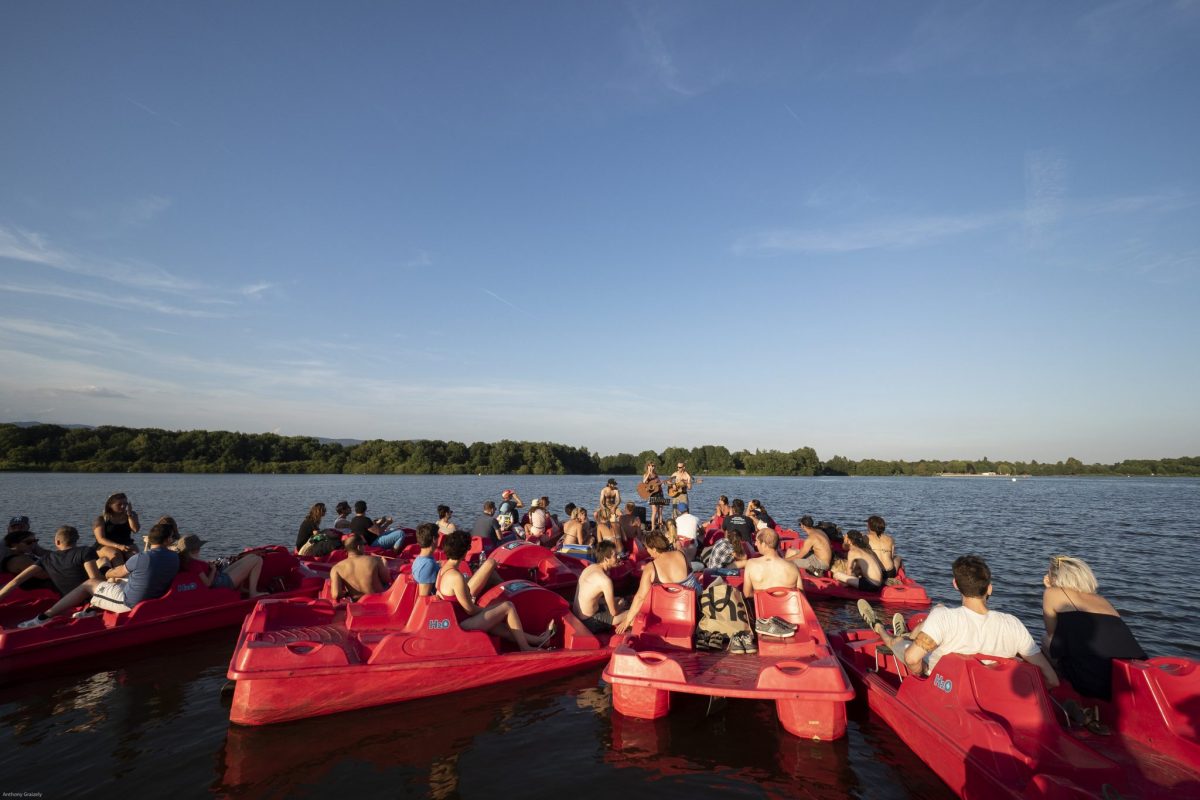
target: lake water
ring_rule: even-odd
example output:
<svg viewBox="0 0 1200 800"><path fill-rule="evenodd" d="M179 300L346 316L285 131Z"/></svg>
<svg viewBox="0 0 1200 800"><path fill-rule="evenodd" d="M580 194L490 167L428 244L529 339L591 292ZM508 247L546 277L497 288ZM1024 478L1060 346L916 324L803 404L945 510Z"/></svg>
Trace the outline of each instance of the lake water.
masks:
<svg viewBox="0 0 1200 800"><path fill-rule="evenodd" d="M432 699L263 729L231 728L223 678L237 631L230 630L142 649L0 687L0 717L4 724L0 769L4 791L41 792L48 798L113 792L246 797L314 797L331 794L466 797L620 794L691 798L714 791L747 796L902 798L948 798L952 795L862 703L851 704L848 736L836 744L798 741L779 730L771 704L731 701L725 710L707 717L705 702L683 697L667 719L645 723L616 716L598 671L566 679L476 690L466 696ZM1039 637L1041 579L1050 555L1065 553L1085 557L1097 572L1103 593L1122 611L1147 652L1200 658L1200 623L1192 610L1194 581L1164 566L1189 563L1200 531L1200 480L1120 479L708 478L692 493L694 511L707 518L719 494L761 500L780 523L791 527L802 513L861 529L870 513L884 516L911 573L938 601L955 602L948 564L961 553L985 556L995 572L993 607L1019 615ZM183 529L210 540L206 555L223 555L260 543L291 543L310 504L365 499L373 516L388 513L407 525L433 520L436 504L450 504L461 524L469 524L483 501L511 486L525 499L548 494L553 512L572 502L595 506L604 477L98 475L0 474L0 514L28 514L45 545L61 523L87 530L110 492L126 491L146 526L165 513L175 516ZM861 626L849 603L817 604L827 630ZM631 496L636 478L618 477L622 490Z"/></svg>

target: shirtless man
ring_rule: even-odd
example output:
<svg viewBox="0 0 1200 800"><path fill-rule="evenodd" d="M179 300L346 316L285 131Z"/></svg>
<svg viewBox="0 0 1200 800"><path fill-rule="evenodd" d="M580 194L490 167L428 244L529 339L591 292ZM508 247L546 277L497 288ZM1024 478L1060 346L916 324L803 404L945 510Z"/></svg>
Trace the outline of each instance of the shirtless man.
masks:
<svg viewBox="0 0 1200 800"><path fill-rule="evenodd" d="M482 608L476 604L474 594L465 577L457 567L469 549L470 537L460 530L445 537L443 544L446 559L436 579L436 591L438 598L454 601L470 616L460 622L460 627L467 631L484 631L501 636L515 642L521 651L540 649L550 641L557 631L557 620L551 620L547 630L538 636L532 636L524 631L520 618L512 601L505 601Z"/></svg>
<svg viewBox="0 0 1200 800"><path fill-rule="evenodd" d="M878 558L884 570L885 579L896 577L902 561L895 553L893 537L885 533L886 523L882 517L873 514L867 519L868 537L870 548Z"/></svg>
<svg viewBox="0 0 1200 800"><path fill-rule="evenodd" d="M674 494L672 498L673 508L673 514L678 515L689 511L689 494L694 482L693 476L687 471L685 462L678 462L676 471L670 477L670 481L673 487Z"/></svg>
<svg viewBox="0 0 1200 800"><path fill-rule="evenodd" d="M846 532L846 541L849 547L846 558L848 572L833 571L833 577L842 584L868 592L880 592L885 584L884 569L878 558L870 548L866 535L855 529Z"/></svg>
<svg viewBox="0 0 1200 800"><path fill-rule="evenodd" d="M597 544L603 541L612 541L618 547L618 557L622 557L625 552L623 539L620 531L609 516L610 512L604 508L600 508L595 513L596 529L595 539Z"/></svg>
<svg viewBox="0 0 1200 800"><path fill-rule="evenodd" d="M812 517L807 515L799 520L800 527L805 536L804 544L797 550L789 551L786 557L795 563L796 568L823 573L829 570L832 563L832 549L828 536L822 529L815 527Z"/></svg>
<svg viewBox="0 0 1200 800"><path fill-rule="evenodd" d="M390 582L390 572L381 557L363 554L364 538L356 533L346 538L343 544L348 556L332 568L330 575L332 597L335 602L345 599L357 602L364 595L382 592Z"/></svg>
<svg viewBox="0 0 1200 800"><path fill-rule="evenodd" d="M801 573L794 563L779 556L777 550L780 539L778 533L767 527L757 532L756 540L760 557L748 560L744 569L743 595L749 602L757 589L786 588L802 588Z"/></svg>
<svg viewBox="0 0 1200 800"><path fill-rule="evenodd" d="M633 502L626 502L624 509L624 513L619 516L618 523L622 541L627 542L631 542L640 537L644 530L642 524L641 519L636 513L636 504Z"/></svg>
<svg viewBox="0 0 1200 800"><path fill-rule="evenodd" d="M599 506L615 512L620 505L621 501L621 497L617 482L615 479L610 478L607 482L605 487L601 490L599 502Z"/></svg>
<svg viewBox="0 0 1200 800"><path fill-rule="evenodd" d="M579 578L572 611L592 634L610 633L624 621L625 613L617 611L623 607L624 602L615 598L609 571L617 564L617 547L610 541L597 543L594 551L596 562L585 568Z"/></svg>
<svg viewBox="0 0 1200 800"><path fill-rule="evenodd" d="M581 507L573 507L570 512L569 518L563 526L563 535L560 544L589 545L591 543L586 524L586 510Z"/></svg>

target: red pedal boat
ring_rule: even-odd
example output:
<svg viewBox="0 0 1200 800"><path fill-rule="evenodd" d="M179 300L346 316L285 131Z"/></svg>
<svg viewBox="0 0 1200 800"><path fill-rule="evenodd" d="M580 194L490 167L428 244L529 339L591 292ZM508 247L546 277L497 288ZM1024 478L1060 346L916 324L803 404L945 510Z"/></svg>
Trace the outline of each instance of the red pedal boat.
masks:
<svg viewBox="0 0 1200 800"><path fill-rule="evenodd" d="M583 567L577 559L560 558L558 554L546 547L522 540L515 540L497 546L490 554L490 558L496 561L498 574L505 580L527 580L552 591L572 597Z"/></svg>
<svg viewBox="0 0 1200 800"><path fill-rule="evenodd" d="M864 685L869 705L959 796L973 800L1046 798L1050 800L1182 798L1200 798L1200 715L1200 670L1196 662L1178 658L1156 658L1145 661L1114 660L1113 703L1102 704L1101 720L1112 728L1108 737L1067 727L1062 712L1051 699L1038 669L1019 660L981 656L946 655L940 659L929 678L912 677L895 659L871 630L836 633L829 639L855 681Z"/></svg>
<svg viewBox="0 0 1200 800"><path fill-rule="evenodd" d="M0 601L0 626L12 627L44 611L60 599L60 595L56 591L47 588L29 589L18 587ZM11 575L2 575L0 579L0 587L11 581Z"/></svg>
<svg viewBox="0 0 1200 800"><path fill-rule="evenodd" d="M697 603L692 590L670 585L654 585L645 611L639 614L631 630L616 647L603 676L612 685L614 710L623 715L651 720L668 714L671 692L775 701L778 718L787 732L809 739L832 740L844 735L846 724L845 703L855 696L846 676L832 652L811 606L797 589L774 589L755 592L754 601L759 619L777 615L799 627L794 637L779 639L759 636L757 655L694 651L692 641Z"/></svg>
<svg viewBox="0 0 1200 800"><path fill-rule="evenodd" d="M481 607L507 600L514 603L527 633L545 632L551 620L556 620L560 631L553 642L559 649L522 652L485 632L460 629L458 604L432 596L418 597L416 583L400 578L386 592L364 598L361 602L335 607L324 601L265 601L246 619L227 676L236 682L230 720L242 725L263 725L443 694L535 676L542 677L596 667L608 658L607 642L588 632L561 596L527 581L509 581L493 588L478 600Z"/></svg>
<svg viewBox="0 0 1200 800"><path fill-rule="evenodd" d="M6 629L0 632L0 673L9 674L49 665L71 662L126 647L152 643L240 623L254 606L257 600L245 599L238 590L205 587L192 573L180 573L162 597L144 601L125 612L103 611L93 616L77 619L66 613L39 627L27 629ZM322 587L322 579L309 577L302 573L299 561L282 546L254 549L263 559L259 586L277 597L315 597Z"/></svg>
<svg viewBox="0 0 1200 800"><path fill-rule="evenodd" d="M931 603L924 587L907 577L901 568L898 577L899 585L887 585L878 593L859 590L840 583L831 577L816 577L802 570L803 587L807 596L817 599L864 599L887 606L928 607Z"/></svg>

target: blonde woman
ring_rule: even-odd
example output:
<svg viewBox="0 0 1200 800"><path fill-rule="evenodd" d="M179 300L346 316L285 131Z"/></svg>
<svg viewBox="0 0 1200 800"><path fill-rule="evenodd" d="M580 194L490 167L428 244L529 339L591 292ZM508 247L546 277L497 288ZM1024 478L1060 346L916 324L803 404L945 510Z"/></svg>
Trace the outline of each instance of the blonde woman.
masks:
<svg viewBox="0 0 1200 800"><path fill-rule="evenodd" d="M1044 578L1043 615L1046 633L1043 642L1043 649L1060 674L1083 696L1109 700L1112 688L1112 659L1117 658L1143 659L1147 657L1116 609L1098 593L1098 582L1089 565L1082 559L1064 555L1051 557L1049 568Z"/></svg>

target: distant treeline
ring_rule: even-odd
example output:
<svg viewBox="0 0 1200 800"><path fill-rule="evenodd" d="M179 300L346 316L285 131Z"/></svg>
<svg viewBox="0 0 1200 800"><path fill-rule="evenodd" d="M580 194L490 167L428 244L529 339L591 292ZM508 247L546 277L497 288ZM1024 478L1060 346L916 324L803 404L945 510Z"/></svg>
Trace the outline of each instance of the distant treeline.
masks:
<svg viewBox="0 0 1200 800"><path fill-rule="evenodd" d="M467 444L434 440L397 441L373 440L347 446L314 438L216 431L173 431L107 426L69 429L55 425L21 426L0 424L0 471L358 474L639 474L650 459L671 471L677 461L685 461L693 473L786 476L841 475L875 476L995 473L1005 475L1123 475L1200 476L1200 457L1126 461L1110 465L1085 465L1073 457L1056 463L949 460L900 461L867 459L856 461L837 455L823 462L810 446L790 451L733 451L713 445L601 456L584 449L555 443L505 441Z"/></svg>

